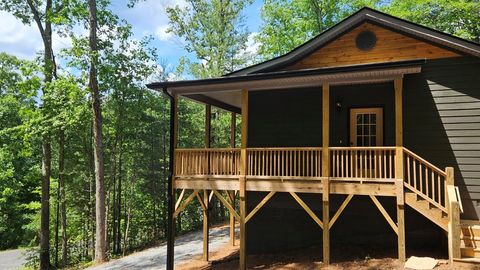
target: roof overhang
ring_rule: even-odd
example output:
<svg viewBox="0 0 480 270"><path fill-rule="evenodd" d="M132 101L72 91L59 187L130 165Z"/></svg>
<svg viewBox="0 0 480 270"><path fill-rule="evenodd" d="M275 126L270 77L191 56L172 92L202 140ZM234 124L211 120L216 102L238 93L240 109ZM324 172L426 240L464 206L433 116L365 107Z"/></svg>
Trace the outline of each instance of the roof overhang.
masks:
<svg viewBox="0 0 480 270"><path fill-rule="evenodd" d="M421 73L421 65L425 63L425 59L407 61L379 63L329 68L321 68L301 70L272 72L268 73L258 73L236 76L232 76L208 79L179 81L161 82L148 84L147 87L154 90L166 90L171 94L182 96L204 103L210 104L223 109L239 113L241 105L241 90L246 89L250 91L273 90L313 87L319 87L325 83L332 85L338 85L372 83L376 83L394 80L396 78L402 77L406 74Z"/></svg>

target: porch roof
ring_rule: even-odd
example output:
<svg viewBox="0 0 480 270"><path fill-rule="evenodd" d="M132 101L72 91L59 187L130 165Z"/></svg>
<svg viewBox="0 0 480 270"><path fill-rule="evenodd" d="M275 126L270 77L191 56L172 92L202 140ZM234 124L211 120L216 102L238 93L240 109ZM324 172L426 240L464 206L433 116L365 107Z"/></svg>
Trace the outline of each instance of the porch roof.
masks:
<svg viewBox="0 0 480 270"><path fill-rule="evenodd" d="M240 113L241 99L241 89L254 90L272 90L301 87L310 87L321 86L324 82L333 85L358 84L365 83L373 83L389 81L401 77L406 74L421 73L421 65L425 63L425 59L414 60L356 65L337 67L282 71L263 73L257 73L242 75L196 80L172 81L151 83L146 86L154 90L166 90L170 93L186 97L200 102L209 104L230 111Z"/></svg>

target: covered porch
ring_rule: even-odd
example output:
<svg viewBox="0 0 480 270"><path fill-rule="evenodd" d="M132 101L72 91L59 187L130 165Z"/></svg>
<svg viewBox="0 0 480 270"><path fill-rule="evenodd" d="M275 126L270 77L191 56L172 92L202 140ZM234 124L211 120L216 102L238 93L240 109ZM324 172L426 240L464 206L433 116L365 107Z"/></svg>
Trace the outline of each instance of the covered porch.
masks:
<svg viewBox="0 0 480 270"><path fill-rule="evenodd" d="M326 265L330 262L330 230L354 196L369 196L398 238L398 257L403 262L406 257L404 206L409 205L448 233L449 245L449 255L451 259L460 257L459 198L454 186L452 168L438 168L403 146L403 90L403 77L409 74L420 73L424 60L417 60L352 66L348 67L274 72L194 81L168 82L149 85L154 89L161 89L172 96L173 112L173 140L174 152L171 196L175 196L177 190L181 190L171 213L173 219L190 203L196 199L203 209L204 229L204 259L208 261L208 205L213 195L230 211L231 245L235 242L234 228L236 219L240 225L240 269L246 269L246 223L278 192L288 192L323 231L323 260ZM288 146L263 147L251 146L249 142L249 123L255 115L249 110L249 94L253 92L286 89L293 91L299 87L317 88L321 95L318 107L321 112L321 135L315 145L296 147ZM350 112L348 142L342 142L348 146L339 146L331 141L332 127L339 123L332 121L331 109L342 105L330 98L335 86L354 85L367 85L392 82L391 96L394 101L394 122L388 122L394 129L394 142L386 146L382 137L384 123L383 114L374 108L358 108ZM178 113L176 100L180 96L205 103L205 148L189 149L176 148L178 133ZM232 112L231 135L231 148L210 148L211 128L211 105ZM321 193L322 216L318 216L300 197L300 193ZM396 198L397 220L393 220L376 197L387 196ZM247 212L247 192L269 192L258 204ZM329 194L343 194L348 196L337 209L330 209ZM241 114L241 146L237 149L235 142L236 114ZM239 198L239 210L234 206Z"/></svg>

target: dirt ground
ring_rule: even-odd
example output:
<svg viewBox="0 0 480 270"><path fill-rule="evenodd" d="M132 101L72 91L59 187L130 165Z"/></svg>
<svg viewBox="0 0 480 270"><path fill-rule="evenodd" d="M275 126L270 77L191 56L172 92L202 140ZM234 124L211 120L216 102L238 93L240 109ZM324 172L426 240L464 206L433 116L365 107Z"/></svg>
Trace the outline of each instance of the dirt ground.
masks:
<svg viewBox="0 0 480 270"><path fill-rule="evenodd" d="M345 269L354 270L374 270L378 269L385 270L396 270L405 269L401 263L395 258L395 254L389 254L382 250L375 251L375 256L364 255L363 247L353 247L332 249L331 254L332 261L329 267L325 267L321 261L322 251L321 247L313 247L311 248L287 252L281 254L261 255L252 255L248 256L248 269L252 269L271 270L275 269L282 270L305 269L322 269L341 270ZM205 262L199 257L195 257L189 262L176 266L176 269L185 270L225 270L238 269L238 246L232 247L227 245L220 251L210 253L210 262ZM439 259L440 263L434 270L469 270L480 269L480 264L456 264L452 267L446 259ZM426 256L435 257L434 254L423 254L421 252L412 252L421 256ZM363 254L361 258L352 254Z"/></svg>

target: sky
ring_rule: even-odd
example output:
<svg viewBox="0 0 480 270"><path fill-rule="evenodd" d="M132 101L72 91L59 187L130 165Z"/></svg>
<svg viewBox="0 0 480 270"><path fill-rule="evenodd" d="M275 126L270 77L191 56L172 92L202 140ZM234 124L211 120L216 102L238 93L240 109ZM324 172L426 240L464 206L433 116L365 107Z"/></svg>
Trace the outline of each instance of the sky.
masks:
<svg viewBox="0 0 480 270"><path fill-rule="evenodd" d="M154 39L151 45L157 48L159 58L158 61L165 62L170 65L176 66L180 57L185 55L190 58L194 59L194 55L189 55L182 47L181 41L170 33L165 32L168 27L168 18L165 11L166 7L177 5L185 5L185 0L149 0L139 1L134 8L127 8L127 0L112 0L111 9L122 18L127 20L133 27L134 37L140 39L145 36L152 35ZM33 59L39 51L43 48L40 35L35 25L25 25L7 12L0 11L0 52L5 52L24 59ZM244 11L246 18L246 24L252 36L258 31L261 23L260 16L260 11L263 1L259 0L255 0L253 4L248 6ZM54 50L58 51L59 49L67 47L71 44L69 39L55 35L53 38ZM256 46L252 40L249 44L249 50L255 50Z"/></svg>

